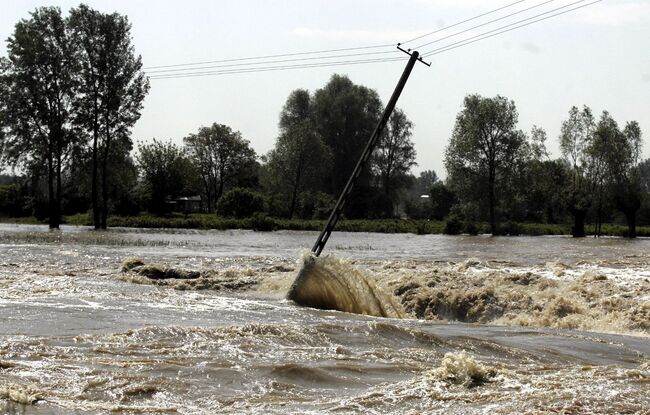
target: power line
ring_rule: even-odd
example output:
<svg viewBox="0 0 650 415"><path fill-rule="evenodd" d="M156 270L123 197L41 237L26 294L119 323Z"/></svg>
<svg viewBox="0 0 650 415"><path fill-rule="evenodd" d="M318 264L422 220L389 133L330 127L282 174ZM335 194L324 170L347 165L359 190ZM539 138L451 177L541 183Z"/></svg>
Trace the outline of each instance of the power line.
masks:
<svg viewBox="0 0 650 415"><path fill-rule="evenodd" d="M298 61L343 58L359 56L380 55L385 55L398 53L395 49L390 51L372 52L368 52L353 54L343 54L327 56L317 56L267 61L256 63L244 62L205 66L197 66L178 68L150 70L145 72L148 74L154 74L173 73L185 71L192 71L208 69L244 66L254 64L264 64L285 63ZM413 49L417 49L462 34L477 28L514 16L555 1L556 0L549 0L490 21L470 28L418 46ZM528 0L520 0L516 2L484 14L463 21L449 26L443 29L438 30L403 43L402 44L421 38L475 19Z"/></svg>
<svg viewBox="0 0 650 415"><path fill-rule="evenodd" d="M510 26L516 25L525 21L530 20L535 18L563 8L569 7L578 3L584 2L586 0L580 0L578 1L556 9L527 18L483 33L445 46L421 53L423 57L432 56L438 54L489 38L527 26L561 15L601 2L603 0L597 0L560 12L523 24L517 26L511 27Z"/></svg>
<svg viewBox="0 0 650 415"><path fill-rule="evenodd" d="M248 57L206 61L199 61L195 62L144 67L143 70L150 70L170 68L179 68L202 65L218 64L236 62L242 62L280 58L332 53L346 52L364 50L385 48L394 46L394 44L383 44L379 45L375 45L345 48L321 50L302 52L298 52ZM450 25L429 33L416 37L401 43L405 44L460 25L510 7L529 0L519 0L509 4L490 11ZM332 56L326 58L345 57L343 55ZM389 53L387 52L372 52L375 53ZM151 72L159 72L157 71L148 71ZM263 64L268 62L261 62Z"/></svg>
<svg viewBox="0 0 650 415"><path fill-rule="evenodd" d="M276 71L283 70L313 68L348 65L352 65L398 61L405 58L383 58L347 60L330 62L300 63L290 65L254 66L269 64L273 62L247 63L249 67L226 69L216 71L163 73L154 74L150 79L172 79L218 75ZM581 3L587 0L578 0L578 1L532 16L462 40L422 53L423 57L432 56L458 48L504 33L511 31L592 5L602 1L598 0L531 21L529 20ZM329 57L305 58L297 60L320 59L334 58L334 56ZM349 57L367 55L366 53L356 54L340 55ZM194 70L209 69L210 67L192 68L184 70ZM296 61L292 59L286 61Z"/></svg>
<svg viewBox="0 0 650 415"><path fill-rule="evenodd" d="M473 17L453 24L436 30L413 38L400 43L403 45L440 32L463 24L494 13L501 10L505 9L520 3L527 1L528 0L519 0L501 7L479 15Z"/></svg>
<svg viewBox="0 0 650 415"><path fill-rule="evenodd" d="M393 49L393 50L381 52L368 52L353 54L347 54L318 57L310 57L295 59L289 59L269 61L265 61L257 63L240 63L217 65L194 67L178 69L163 69L150 71L146 71L147 74L154 74L153 76L170 72L175 72L199 70L208 69L228 67L233 67L249 65L253 65L294 62L298 61L317 60L359 56L380 55L394 54L399 53L398 51Z"/></svg>
<svg viewBox="0 0 650 415"><path fill-rule="evenodd" d="M374 63L400 61L405 59L405 57L400 57L398 58L389 58L375 59L357 60L341 61L321 63L299 64L279 66L257 67L249 68L229 69L217 71L200 72L194 73L170 74L156 75L149 78L153 80L158 79L171 79L195 77L229 74L247 73L256 72L264 72L280 70L325 67L334 66L363 64Z"/></svg>
<svg viewBox="0 0 650 415"><path fill-rule="evenodd" d="M251 57L235 58L229 59L208 61L188 63L166 65L152 66L146 67L142 69L154 69L165 68L180 67L219 63L223 63L243 61L269 59L294 56L301 56L313 54L319 54L341 52L359 50L375 49L395 46L392 44L385 44L383 45L366 46L356 47L335 49L312 51L280 54Z"/></svg>
<svg viewBox="0 0 650 415"><path fill-rule="evenodd" d="M495 22L503 20L508 18L547 4L552 2L556 0L548 0L541 3L535 5L512 13L489 21L463 30L455 33L420 45L412 49L419 49L428 45L439 42L446 39L462 34L481 27L486 26ZM586 1L582 0L580 1Z"/></svg>

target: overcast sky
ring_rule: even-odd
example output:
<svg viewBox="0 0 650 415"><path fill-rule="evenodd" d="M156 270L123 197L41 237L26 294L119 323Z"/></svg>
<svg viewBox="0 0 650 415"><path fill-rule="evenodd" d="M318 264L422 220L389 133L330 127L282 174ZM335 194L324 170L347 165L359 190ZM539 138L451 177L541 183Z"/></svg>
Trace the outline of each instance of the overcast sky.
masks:
<svg viewBox="0 0 650 415"><path fill-rule="evenodd" d="M645 135L644 158L650 155L650 0L605 0L586 8L435 56L431 68L417 65L398 103L415 125L413 139L418 155L416 172L431 168L444 177L443 154L464 96L473 92L488 96L501 94L515 101L519 112L519 127L528 132L534 124L548 131L550 151L557 156L559 128L572 105L589 105L597 115L607 109L622 127L628 120L638 120ZM130 1L87 1L90 6L105 12L117 11L128 16L133 26L133 42L146 67L202 61L391 43L403 41L508 4L515 0L334 0ZM151 80L151 92L145 100L142 117L133 130L133 140L171 139L180 144L184 136L214 122L228 125L241 132L259 154L264 154L273 147L277 132L278 114L289 93L296 88L315 90L323 86L333 73L346 74L355 82L377 90L385 104L406 62L400 62L176 79ZM59 5L65 13L79 2L57 1L0 1L0 38L5 39L12 34L14 24L37 6ZM527 0L499 14L425 38L422 42L450 34L493 18L541 3L546 0ZM519 18L571 3L576 0L555 0ZM474 30L470 35L497 27L493 26ZM4 45L0 54L7 55Z"/></svg>

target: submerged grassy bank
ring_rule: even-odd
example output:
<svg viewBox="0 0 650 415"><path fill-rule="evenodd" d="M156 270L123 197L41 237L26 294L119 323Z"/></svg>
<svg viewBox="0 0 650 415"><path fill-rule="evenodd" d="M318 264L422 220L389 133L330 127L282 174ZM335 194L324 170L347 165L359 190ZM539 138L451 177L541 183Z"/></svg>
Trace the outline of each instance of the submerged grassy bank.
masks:
<svg viewBox="0 0 650 415"><path fill-rule="evenodd" d="M281 219L258 214L248 218L236 218L220 217L213 214L175 214L163 217L146 214L126 217L116 216L109 217L108 227L211 229L251 229L261 231L284 230L299 230L320 231L325 224L324 220ZM488 223L472 222L453 223L450 227L450 221L416 220L408 219L377 219L375 220L340 220L335 228L340 231L357 232L432 234L450 233L455 234L485 234L490 232ZM549 224L508 222L501 225L500 235L570 235L570 224ZM602 236L625 236L628 227L618 224L602 224ZM64 217L64 224L91 226L91 219L87 213ZM0 222L27 224L38 224L43 223L32 217L24 218L0 218ZM650 226L637 227L637 235L641 237L650 237ZM595 225L586 225L587 233L593 235L595 231Z"/></svg>

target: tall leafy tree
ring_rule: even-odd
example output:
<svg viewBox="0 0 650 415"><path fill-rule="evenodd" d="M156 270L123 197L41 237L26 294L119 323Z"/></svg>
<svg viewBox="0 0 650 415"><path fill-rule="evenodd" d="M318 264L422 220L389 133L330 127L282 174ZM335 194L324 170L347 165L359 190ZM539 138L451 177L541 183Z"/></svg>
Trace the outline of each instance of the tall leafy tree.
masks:
<svg viewBox="0 0 650 415"><path fill-rule="evenodd" d="M197 134L191 134L183 139L189 156L196 167L202 182L207 199L208 209L216 205L227 187L241 185L257 170L256 154L247 140L243 139L240 132L236 131L225 125L215 123L209 127L201 127Z"/></svg>
<svg viewBox="0 0 650 415"><path fill-rule="evenodd" d="M75 58L79 61L80 65L78 73L79 81L76 89L75 110L75 124L80 127L80 133L91 135L91 149L90 156L92 161L91 168L91 202L94 228L101 229L101 212L99 207L98 190L98 180L99 168L98 163L102 115L101 108L102 103L101 96L103 81L100 74L101 68L106 66L104 60L101 30L103 14L82 4L77 8L72 10L68 19L68 25L75 43Z"/></svg>
<svg viewBox="0 0 650 415"><path fill-rule="evenodd" d="M400 182L404 183L404 179L412 167L417 164L415 161L416 153L414 145L411 139L413 125L404 112L400 109L396 108L389 119L387 126L378 144L374 154L373 165L380 182L384 194L395 201L397 192Z"/></svg>
<svg viewBox="0 0 650 415"><path fill-rule="evenodd" d="M7 41L7 58L0 61L0 117L5 127L5 157L14 163L41 164L47 168L49 227L59 228L61 216L62 172L65 162L77 140L77 136L71 132L71 112L78 66L73 53L74 48L59 7L44 7L34 10L28 19L24 19L17 23L13 34Z"/></svg>
<svg viewBox="0 0 650 415"><path fill-rule="evenodd" d="M489 220L493 234L497 231L496 207L498 199L497 187L511 179L517 165L525 156L526 145L525 134L516 128L518 115L514 102L504 97L485 98L476 94L465 97L463 108L457 117L455 126L449 143L445 152L445 166L448 172L450 183L461 199L487 204Z"/></svg>
<svg viewBox="0 0 650 415"><path fill-rule="evenodd" d="M608 181L609 192L612 196L614 204L625 216L628 226L627 236L631 238L636 237L636 214L641 206L642 196L642 187L639 166L642 141L642 135L640 127L636 121L628 122L623 130L619 129L618 125L608 112L604 111L596 128L591 152L596 153L594 157L602 160L604 173Z"/></svg>
<svg viewBox="0 0 650 415"><path fill-rule="evenodd" d="M581 111L575 105L570 109L568 119L562 123L560 137L560 148L563 158L569 167L569 184L565 191L565 202L568 210L574 218L574 225L571 232L574 237L585 237L584 223L587 213L593 202L593 177L600 177L600 168L601 164L594 159L589 157L587 150L593 140L596 124L591 109L585 105Z"/></svg>
<svg viewBox="0 0 650 415"><path fill-rule="evenodd" d="M324 190L329 194L338 196L348 179L355 165L381 114L382 104L377 92L364 86L354 84L348 77L334 74L324 87L316 91L313 98L313 116L315 131L332 152L332 168L326 178ZM349 202L346 207L346 211L349 216L364 216L368 208L368 204L370 172L364 172L358 182Z"/></svg>
<svg viewBox="0 0 650 415"><path fill-rule="evenodd" d="M279 125L280 132L274 148L268 155L268 167L271 178L267 180L274 193L284 195L281 197L287 201L287 216L291 219L296 211L298 199L301 193L305 191L317 191L322 182L322 176L330 161L330 151L314 130L311 109L311 98L307 90L299 89L291 93L281 112Z"/></svg>
<svg viewBox="0 0 650 415"><path fill-rule="evenodd" d="M93 217L96 228L106 228L110 194L110 172L109 160L116 150L122 149L128 153L132 147L130 129L140 117L143 101L149 89L149 83L142 69L141 57L135 54L131 33L131 25L126 17L116 13L104 14L83 5L71 11L69 22L70 29L76 42L77 55L80 63L78 97L79 97L77 122L88 130L92 137L92 191ZM98 179L101 178L101 209L98 202Z"/></svg>

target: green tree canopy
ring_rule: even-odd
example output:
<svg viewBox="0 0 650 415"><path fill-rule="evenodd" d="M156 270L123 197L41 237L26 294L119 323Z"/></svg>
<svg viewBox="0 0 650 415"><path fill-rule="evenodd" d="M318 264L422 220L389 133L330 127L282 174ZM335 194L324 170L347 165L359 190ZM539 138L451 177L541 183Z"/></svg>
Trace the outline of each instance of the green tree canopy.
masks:
<svg viewBox="0 0 650 415"><path fill-rule="evenodd" d="M192 193L196 175L193 164L188 158L182 148L169 141L165 142L154 139L151 143L139 145L136 158L140 172L142 182L147 194L149 211L158 214L162 214L167 212L166 203L168 198Z"/></svg>
<svg viewBox="0 0 650 415"><path fill-rule="evenodd" d="M340 75L333 75L325 86L314 93L312 108L315 131L332 152L332 167L326 180L325 190L329 193L337 196L347 181L365 145L372 133L381 114L382 104L377 92L364 86L354 84L348 77ZM370 172L364 172L351 199L348 207L358 207L361 211L359 196L363 197L363 189L358 189L369 185Z"/></svg>
<svg viewBox="0 0 650 415"><path fill-rule="evenodd" d="M116 150L126 151L125 157L132 148L130 130L140 117L144 99L149 89L149 83L142 69L141 57L137 55L131 42L131 25L126 17L117 13L107 14L101 13L82 4L71 10L67 23L73 42L75 57L79 64L79 69L75 76L77 80L75 92L75 122L91 139L92 170L91 191L93 219L96 228L105 228L109 207L111 180L118 177L111 174L109 163ZM98 197L98 190L101 177L101 209Z"/></svg>
<svg viewBox="0 0 650 415"><path fill-rule="evenodd" d="M458 114L452 136L445 152L445 166L447 170L450 184L461 201L478 206L487 206L489 219L493 233L496 233L496 206L498 201L500 186L512 178L516 167L527 154L525 134L516 128L518 115L514 102L504 97L485 98L477 94L465 97L463 109Z"/></svg>
<svg viewBox="0 0 650 415"><path fill-rule="evenodd" d="M394 205L397 201L397 192L400 182L403 182L412 167L416 165L415 159L416 155L416 151L413 143L411 139L413 125L404 112L400 109L396 108L390 117L387 126L378 143L374 153L373 162L373 167L379 179L381 188L386 196L390 198Z"/></svg>
<svg viewBox="0 0 650 415"><path fill-rule="evenodd" d="M575 238L585 236L584 223L588 211L593 202L592 183L589 177L594 177L595 169L600 164L590 160L587 151L595 130L595 121L591 109L585 105L581 111L574 105L569 112L569 117L562 123L560 137L560 148L562 156L569 167L569 185L564 191L564 197L567 208L574 218L574 225L571 232Z"/></svg>
<svg viewBox="0 0 650 415"><path fill-rule="evenodd" d="M30 13L30 17L17 22L13 35L7 40L7 57L0 60L0 119L3 123L5 156L11 163L43 163L47 168L49 204L49 224L51 228L59 228L61 211L62 173L66 159L79 137L72 133L71 123L75 85L78 66L73 53L73 44L60 9L55 7L41 7Z"/></svg>
<svg viewBox="0 0 650 415"><path fill-rule="evenodd" d="M283 202L287 216L292 218L297 208L298 199L301 193L318 191L323 182L323 177L331 161L330 150L316 133L311 110L312 100L307 90L297 89L290 94L280 114L280 133L276 141L274 149L269 152L267 165L269 176L266 181L267 185L274 194L279 195Z"/></svg>
<svg viewBox="0 0 650 415"><path fill-rule="evenodd" d="M189 156L199 174L207 200L207 206L209 211L215 206L227 188L240 185L251 180L250 176L256 174L257 169L256 154L247 140L243 139L240 132L232 130L229 126L215 123L209 127L201 127L197 134L191 134L183 139Z"/></svg>
<svg viewBox="0 0 650 415"><path fill-rule="evenodd" d="M628 237L636 238L636 214L641 206L642 196L642 187L639 168L642 140L640 127L636 121L628 122L622 132L617 123L608 112L604 111L598 123L587 152L592 160L598 160L592 163L598 165L598 173L596 185L603 189L608 188L607 192L612 198L615 206L625 215L628 226Z"/></svg>

